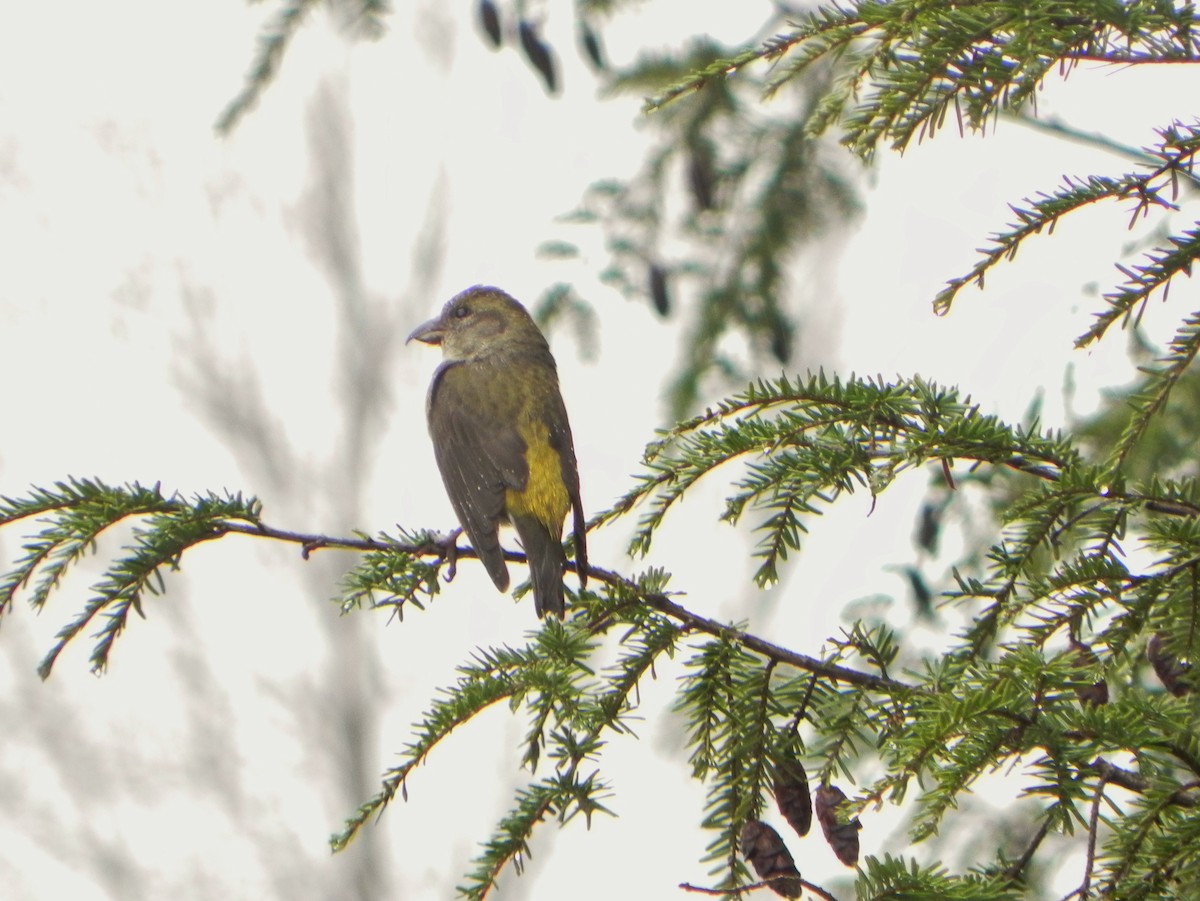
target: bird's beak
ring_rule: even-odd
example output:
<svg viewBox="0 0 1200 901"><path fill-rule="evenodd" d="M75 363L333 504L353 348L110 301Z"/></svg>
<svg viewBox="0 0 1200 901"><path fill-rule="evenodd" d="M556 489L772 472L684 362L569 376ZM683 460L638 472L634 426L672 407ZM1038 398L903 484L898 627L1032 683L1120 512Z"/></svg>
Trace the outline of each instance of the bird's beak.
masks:
<svg viewBox="0 0 1200 901"><path fill-rule="evenodd" d="M414 339L430 345L441 345L445 333L441 317L429 320L418 327L406 338L406 345Z"/></svg>

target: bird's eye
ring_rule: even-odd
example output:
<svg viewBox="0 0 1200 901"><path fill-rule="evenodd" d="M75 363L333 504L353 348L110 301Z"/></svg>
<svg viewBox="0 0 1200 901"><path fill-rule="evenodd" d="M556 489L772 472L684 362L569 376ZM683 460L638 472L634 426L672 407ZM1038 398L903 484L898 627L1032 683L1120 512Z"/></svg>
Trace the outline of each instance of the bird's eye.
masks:
<svg viewBox="0 0 1200 901"><path fill-rule="evenodd" d="M471 309L467 306L463 305L454 309L453 314L455 318L461 319L465 318L471 314Z"/></svg>

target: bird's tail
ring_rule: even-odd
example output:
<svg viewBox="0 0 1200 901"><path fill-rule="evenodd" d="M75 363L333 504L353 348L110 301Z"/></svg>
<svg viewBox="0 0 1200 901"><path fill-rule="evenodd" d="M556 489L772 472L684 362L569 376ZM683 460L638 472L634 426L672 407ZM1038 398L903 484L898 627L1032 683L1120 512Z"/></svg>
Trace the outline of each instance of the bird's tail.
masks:
<svg viewBox="0 0 1200 901"><path fill-rule="evenodd" d="M539 618L551 613L561 619L565 614L565 601L563 583L566 559L560 538L551 533L543 523L533 516L525 515L513 517L513 522L527 556L533 588L536 612Z"/></svg>

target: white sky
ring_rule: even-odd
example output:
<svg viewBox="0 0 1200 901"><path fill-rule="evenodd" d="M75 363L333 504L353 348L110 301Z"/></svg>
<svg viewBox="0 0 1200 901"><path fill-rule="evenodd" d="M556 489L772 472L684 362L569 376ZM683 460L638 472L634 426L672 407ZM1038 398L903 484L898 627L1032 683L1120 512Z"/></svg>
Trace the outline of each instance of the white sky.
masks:
<svg viewBox="0 0 1200 901"><path fill-rule="evenodd" d="M600 359L582 364L568 334L554 337L590 511L622 493L662 412L655 391L673 362L674 327L601 288L591 275L606 262L593 233L554 222L596 177L631 174L641 148L637 97L599 103L563 16L550 22L567 90L551 102L514 52L489 53L467 22L468 4L399 4L382 41L348 45L316 14L291 49L279 80L228 140L213 135L212 121L240 86L267 5L140 2L111 7L90 3L24 4L0 32L0 382L8 431L0 448L0 494L74 475L156 483L186 492L226 488L263 496L273 525L311 531L449 526L450 519L420 413L436 354L405 347L390 361L388 427L374 453L355 522L332 521L346 507L333 472L340 418L332 287L312 257L302 221L314 167L308 122L322 90L349 113L359 246L366 293L406 331L463 286L491 281L532 302L550 282L573 277L597 305L602 326ZM304 564L295 552L228 539L196 551L118 644L109 674L90 677L83 646L65 655L45 685L33 669L54 633L82 604L96 568L69 583L39 618L20 606L0 631L5 736L0 756L0 880L6 899L333 898L360 854L374 854L394 897L446 898L512 795L523 725L499 710L452 740L412 779L410 802L393 804L369 840L331 858L324 842L357 800L337 788L347 759L315 698L336 679L367 686L381 714L365 758L371 775L391 764L434 690L475 645L518 641L533 624L529 603L513 606L467 565L430 611L385 627L382 615L339 617L331 604L337 555ZM866 180L868 213L849 238L817 320L838 340L797 362L842 373L920 374L968 391L988 410L1018 419L1041 388L1050 424L1063 422L1063 365L1077 366L1083 410L1099 385L1128 379L1120 338L1086 355L1069 350L1097 302L1082 289L1113 284L1125 210L1096 210L1033 244L939 320L929 302L944 280L967 270L986 237L1010 219L1006 203L1058 185L1063 174L1125 171L1128 163L1007 124L984 140L947 134L902 156L884 154ZM802 652L817 653L849 601L885 592L904 598L905 584L885 566L910 559L910 532L925 476L916 474L886 493L869 519L866 497L853 497L814 528L799 563L765 599L748 587L752 563L724 565L733 531L713 526L724 487L712 479L665 528L650 563L667 567L696 610L737 619ZM652 714L669 696L677 670L642 688L649 716L640 741L615 741L606 760L621 818L544 832L524 877L506 876L500 898L672 896L679 881L704 882L701 789L688 781L676 721ZM1151 128L1194 113L1200 75L1180 67L1148 71L1081 70L1042 93L1040 110L1137 146L1151 142ZM200 416L189 354L208 345L233 385L257 385L305 478L281 490ZM613 54L680 27L739 41L759 18L670 0L619 18L608 35ZM445 256L429 295L412 296L413 246L431 207L446 217ZM816 837L792 844L806 876L835 890L846 874ZM633 573L647 564L623 558L626 529L595 536L594 562ZM537 244L558 236L591 248L577 269L535 258ZM888 817L865 818L864 852L880 853L889 834ZM329 637L350 635L379 654L378 664L340 653ZM1170 310L1149 317L1167 327L1194 290L1173 292ZM16 530L0 535L6 558L19 553Z"/></svg>

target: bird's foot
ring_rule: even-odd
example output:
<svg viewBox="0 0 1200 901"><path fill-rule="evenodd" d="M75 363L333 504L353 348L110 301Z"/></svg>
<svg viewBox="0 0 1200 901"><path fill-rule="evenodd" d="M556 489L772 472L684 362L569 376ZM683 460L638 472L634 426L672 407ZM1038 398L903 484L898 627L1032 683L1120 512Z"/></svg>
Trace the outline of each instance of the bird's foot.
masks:
<svg viewBox="0 0 1200 901"><path fill-rule="evenodd" d="M457 558L458 554L457 541L463 530L459 527L452 530L443 537L437 538L433 544L435 551L446 564L445 582L451 582L457 573Z"/></svg>

